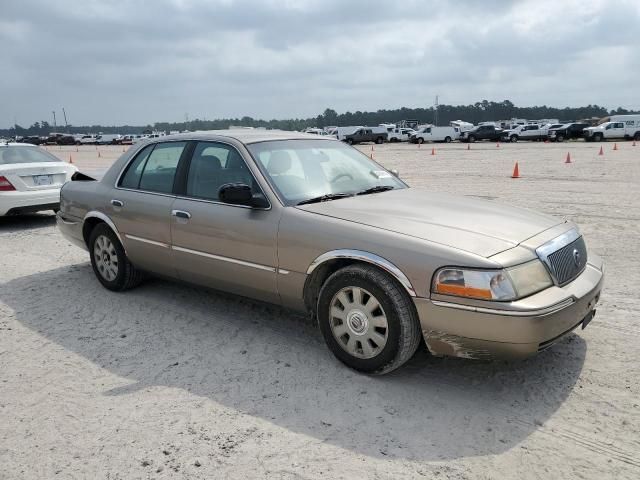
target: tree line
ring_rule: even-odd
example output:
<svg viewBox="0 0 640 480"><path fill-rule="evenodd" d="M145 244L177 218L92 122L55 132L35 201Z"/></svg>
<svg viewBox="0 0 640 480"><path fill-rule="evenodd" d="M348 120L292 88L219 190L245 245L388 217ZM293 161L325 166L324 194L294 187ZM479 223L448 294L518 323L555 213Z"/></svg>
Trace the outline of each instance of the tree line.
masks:
<svg viewBox="0 0 640 480"><path fill-rule="evenodd" d="M143 133L153 131L211 130L228 128L234 126L262 127L285 130L303 130L309 127L364 125L371 126L389 122L393 123L405 119L416 120L420 123L435 123L435 107L417 108L402 107L397 109L384 109L373 112L352 112L338 113L330 107L316 117L293 119L274 119L270 120L256 119L246 116L239 118L227 118L212 120L197 119L186 122L157 122L153 125L135 126L130 125L114 126L93 125L89 126L58 126L56 131L78 133ZM609 115L637 113L620 107L609 111L604 107L592 104L582 107L567 107L561 108L544 106L520 107L516 106L509 100L498 102L484 100L470 105L439 105L437 111L437 125L447 125L454 120L463 120L476 124L483 121L506 120L512 118L538 119L549 118L556 118L562 121L571 121L596 117L601 118ZM16 125L9 129L0 130L0 134L5 136L46 135L55 130L47 121L35 122L29 128Z"/></svg>

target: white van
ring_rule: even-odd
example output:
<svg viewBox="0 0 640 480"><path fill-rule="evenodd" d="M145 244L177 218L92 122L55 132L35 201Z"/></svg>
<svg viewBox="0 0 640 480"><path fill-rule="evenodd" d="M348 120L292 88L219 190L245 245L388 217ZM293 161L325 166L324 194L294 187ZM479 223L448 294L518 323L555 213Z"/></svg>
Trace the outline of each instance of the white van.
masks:
<svg viewBox="0 0 640 480"><path fill-rule="evenodd" d="M460 138L460 128L448 126L444 127L427 126L418 130L410 139L412 143L418 143L420 144L428 141L431 142L443 142L447 143Z"/></svg>

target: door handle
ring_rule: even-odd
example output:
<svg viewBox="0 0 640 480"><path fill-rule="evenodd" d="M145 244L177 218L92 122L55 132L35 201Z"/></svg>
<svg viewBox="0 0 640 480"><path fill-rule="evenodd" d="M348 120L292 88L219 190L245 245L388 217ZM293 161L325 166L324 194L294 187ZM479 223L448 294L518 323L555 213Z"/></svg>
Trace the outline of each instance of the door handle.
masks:
<svg viewBox="0 0 640 480"><path fill-rule="evenodd" d="M189 212L178 210L172 210L172 215L178 218L185 219L189 219L191 218L191 214Z"/></svg>
<svg viewBox="0 0 640 480"><path fill-rule="evenodd" d="M116 199L112 199L110 202L113 206L118 207L123 207L124 205L125 204L121 201Z"/></svg>

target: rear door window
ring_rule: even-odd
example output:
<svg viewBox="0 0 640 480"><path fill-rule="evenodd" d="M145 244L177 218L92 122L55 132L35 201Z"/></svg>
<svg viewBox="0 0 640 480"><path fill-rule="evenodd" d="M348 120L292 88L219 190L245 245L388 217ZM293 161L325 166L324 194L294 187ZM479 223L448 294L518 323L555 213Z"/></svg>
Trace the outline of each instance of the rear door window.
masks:
<svg viewBox="0 0 640 480"><path fill-rule="evenodd" d="M168 142L166 143L160 143L155 146L145 163L140 180L139 189L152 192L167 193L172 193L174 180L178 163L186 145L186 142Z"/></svg>
<svg viewBox="0 0 640 480"><path fill-rule="evenodd" d="M155 145L149 145L142 150L128 166L121 178L118 186L123 188L134 189L138 189L140 184L140 180L146 161Z"/></svg>

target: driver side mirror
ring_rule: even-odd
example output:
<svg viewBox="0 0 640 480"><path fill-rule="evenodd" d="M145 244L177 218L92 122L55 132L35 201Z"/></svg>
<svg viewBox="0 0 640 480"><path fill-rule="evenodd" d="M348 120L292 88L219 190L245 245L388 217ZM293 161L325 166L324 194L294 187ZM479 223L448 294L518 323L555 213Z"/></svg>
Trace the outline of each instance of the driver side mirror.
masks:
<svg viewBox="0 0 640 480"><path fill-rule="evenodd" d="M253 194L250 186L242 183L229 183L221 186L219 190L218 197L222 202L234 205L243 205L258 208L268 208L270 205L268 201L261 192Z"/></svg>

